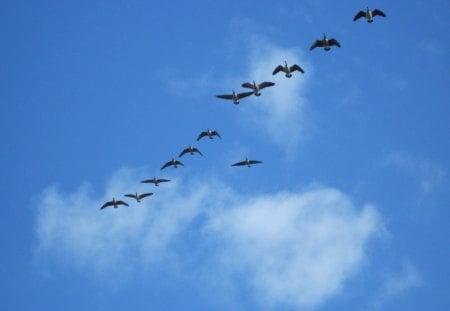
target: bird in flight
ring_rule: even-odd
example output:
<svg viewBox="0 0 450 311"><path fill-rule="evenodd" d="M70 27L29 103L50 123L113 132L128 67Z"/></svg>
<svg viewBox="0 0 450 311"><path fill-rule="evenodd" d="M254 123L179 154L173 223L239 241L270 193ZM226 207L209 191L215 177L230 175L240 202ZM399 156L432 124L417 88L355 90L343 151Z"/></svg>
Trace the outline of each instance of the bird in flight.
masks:
<svg viewBox="0 0 450 311"><path fill-rule="evenodd" d="M126 202L120 200L118 201L114 200L116 199L114 197L112 201L108 201L102 205L103 206L99 209L103 209L109 206L113 206L115 208L119 207L118 206L118 205L122 205L129 206Z"/></svg>
<svg viewBox="0 0 450 311"><path fill-rule="evenodd" d="M200 133L197 139L198 142L201 138L202 138L206 136L210 138L211 140L215 136L219 137L221 140L221 137L219 133L217 131L208 129L207 130Z"/></svg>
<svg viewBox="0 0 450 311"><path fill-rule="evenodd" d="M236 93L233 89L232 94L218 95L216 95L216 97L224 99L228 99L233 100L233 103L237 105L238 103L239 105L240 99L241 99L248 96L253 94L255 92L250 92Z"/></svg>
<svg viewBox="0 0 450 311"><path fill-rule="evenodd" d="M354 22L362 17L366 18L368 23L372 23L373 21L373 17L375 16L379 16L386 17L385 13L380 10L377 9L371 10L367 7L366 11L362 11L362 10L357 13L353 19Z"/></svg>
<svg viewBox="0 0 450 311"><path fill-rule="evenodd" d="M195 155L193 154L197 153L203 156L203 155L198 148L190 146L189 146L183 150L180 154L179 157L181 158L184 154L189 153L192 155Z"/></svg>
<svg viewBox="0 0 450 311"><path fill-rule="evenodd" d="M259 84L255 84L257 83L253 80L253 84L248 82L243 84L242 83L242 87L249 88L253 90L253 94L257 96L259 96L261 95L260 90L261 90L266 87L270 87L275 85L275 83L271 82L263 82Z"/></svg>
<svg viewBox="0 0 450 311"><path fill-rule="evenodd" d="M140 182L143 183L152 183L156 186L159 186L159 183L167 182L171 181L168 179L164 179L153 177L155 178L149 179L147 179Z"/></svg>
<svg viewBox="0 0 450 311"><path fill-rule="evenodd" d="M333 38L327 39L325 33L324 34L323 39L317 40L314 42L310 48L310 50L312 50L317 47L323 47L325 51L329 51L331 48L331 46L336 46L340 48L341 46L337 40Z"/></svg>
<svg viewBox="0 0 450 311"><path fill-rule="evenodd" d="M171 160L164 164L161 168L161 170L169 166L174 166L172 167L177 168L179 165L184 166L184 164L178 160L175 160L173 157L172 160Z"/></svg>
<svg viewBox="0 0 450 311"><path fill-rule="evenodd" d="M255 160L251 160L247 158L243 161L232 164L232 166L244 166L251 167L251 165L255 164L262 163L262 161Z"/></svg>
<svg viewBox="0 0 450 311"><path fill-rule="evenodd" d="M295 64L291 66L288 66L287 62L285 60L285 65L278 65L274 70L272 74L274 75L281 71L285 73L285 75L287 78L291 78L292 76L292 72L297 71L304 73L304 70L299 65Z"/></svg>
<svg viewBox="0 0 450 311"><path fill-rule="evenodd" d="M136 200L139 204L141 200L142 199L148 196L153 195L153 193L144 193L140 194L136 193L134 194L125 194L124 196L136 199Z"/></svg>

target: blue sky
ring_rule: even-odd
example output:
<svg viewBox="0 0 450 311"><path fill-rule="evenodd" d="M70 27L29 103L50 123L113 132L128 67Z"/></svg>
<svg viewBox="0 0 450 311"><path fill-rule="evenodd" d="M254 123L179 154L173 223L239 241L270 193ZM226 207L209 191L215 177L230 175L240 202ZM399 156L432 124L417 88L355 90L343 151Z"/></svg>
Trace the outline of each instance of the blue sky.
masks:
<svg viewBox="0 0 450 311"><path fill-rule="evenodd" d="M27 1L2 2L1 19L2 56L0 123L3 214L1 218L0 301L3 310L65 309L70 310L400 310L444 310L450 307L448 228L450 201L449 158L450 86L448 1L347 1L337 4L332 1L211 1L153 3L144 1ZM245 91L239 85L254 80L275 82L276 86L262 90L262 96L243 98L238 106L214 95ZM182 156L185 167L160 170L161 166L190 144L199 148L205 156ZM374 22L352 21L354 15L367 6L385 11L387 18L376 17ZM325 33L341 42L342 48L308 50L312 43ZM290 80L281 73L272 77L273 68L285 62L302 65L306 74L295 72ZM223 139L195 141L199 133L208 128L217 130ZM131 207L98 209L113 197L127 200ZM150 191L155 193L138 204L122 194ZM156 175L173 181L157 187L139 182ZM251 168L229 166L248 157L264 162Z"/></svg>

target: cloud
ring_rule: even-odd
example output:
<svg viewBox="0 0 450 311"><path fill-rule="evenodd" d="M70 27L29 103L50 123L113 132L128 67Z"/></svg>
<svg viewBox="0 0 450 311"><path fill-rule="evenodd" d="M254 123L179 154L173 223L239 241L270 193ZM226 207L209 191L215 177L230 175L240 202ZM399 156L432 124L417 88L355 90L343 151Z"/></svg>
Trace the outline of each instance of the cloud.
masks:
<svg viewBox="0 0 450 311"><path fill-rule="evenodd" d="M369 205L358 208L353 205L349 197L336 189L318 186L298 191L287 191L270 194L247 196L236 191L214 178L209 178L207 182L198 180L173 182L160 186L154 196L145 199L139 204L133 203L128 207L98 209L103 202L110 199L112 193L122 193L126 187L133 188L133 183L125 184L134 174L122 169L109 183L104 195L95 195L87 184L72 193L64 193L54 186L44 191L37 207L36 231L37 241L36 255L44 265L47 259L53 266L67 266L90 272L102 278L115 278L153 269L180 270L184 275L188 274L195 284L206 284L214 279L223 281L233 288L248 287L256 304L262 303L273 307L281 305L313 308L339 293L347 280L359 271L367 257L365 253L369 242L383 227L380 217L375 208Z"/></svg>

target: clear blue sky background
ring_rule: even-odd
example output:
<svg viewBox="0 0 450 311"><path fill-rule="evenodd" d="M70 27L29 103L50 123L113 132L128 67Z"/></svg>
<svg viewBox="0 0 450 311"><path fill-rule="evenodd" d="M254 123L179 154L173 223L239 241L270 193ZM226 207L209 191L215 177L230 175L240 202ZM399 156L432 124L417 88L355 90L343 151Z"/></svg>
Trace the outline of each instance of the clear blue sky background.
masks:
<svg viewBox="0 0 450 311"><path fill-rule="evenodd" d="M0 118L2 213L0 228L2 251L0 259L0 310L440 310L450 309L449 257L450 151L449 0L413 1L259 1L211 0L163 2L137 1L16 1L2 1L1 22ZM238 106L214 96L242 90L241 83L254 81L275 81L275 87L264 89L261 96L244 98ZM155 192L138 204L125 197L130 207L98 209L105 201L133 192ZM184 168L158 169L190 143L202 150L204 157L183 155ZM387 18L377 17L371 25L362 19L353 23L352 17L367 6L385 11ZM308 50L311 44L325 33L341 42L342 48ZM290 80L271 71L285 61L303 66L305 74L296 72ZM223 139L196 141L197 135L207 128L218 130ZM250 168L229 166L247 156L265 162ZM156 176L170 178L172 182L156 187L139 181Z"/></svg>

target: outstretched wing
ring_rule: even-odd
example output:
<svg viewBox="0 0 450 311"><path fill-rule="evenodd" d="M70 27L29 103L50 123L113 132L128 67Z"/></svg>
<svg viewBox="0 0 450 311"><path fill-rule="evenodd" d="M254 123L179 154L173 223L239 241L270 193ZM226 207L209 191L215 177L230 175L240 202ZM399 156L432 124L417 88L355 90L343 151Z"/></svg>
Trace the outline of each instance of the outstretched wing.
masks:
<svg viewBox="0 0 450 311"><path fill-rule="evenodd" d="M242 83L242 87L249 88L254 90L255 89L253 84L248 82L243 84Z"/></svg>
<svg viewBox="0 0 450 311"><path fill-rule="evenodd" d="M233 95L230 95L226 94L224 95L216 95L216 97L224 99L233 99Z"/></svg>
<svg viewBox="0 0 450 311"><path fill-rule="evenodd" d="M173 164L172 161L168 161L170 162L165 163L161 168L160 170L161 170Z"/></svg>
<svg viewBox="0 0 450 311"><path fill-rule="evenodd" d="M247 165L247 162L245 161L240 161L242 162L238 162L231 165L232 166L240 166Z"/></svg>
<svg viewBox="0 0 450 311"><path fill-rule="evenodd" d="M168 182L171 180L167 179L157 179L157 183L164 182Z"/></svg>
<svg viewBox="0 0 450 311"><path fill-rule="evenodd" d="M184 166L184 164L178 160L176 160L174 164L177 165L179 165Z"/></svg>
<svg viewBox="0 0 450 311"><path fill-rule="evenodd" d="M189 148L185 148L180 154L179 156L180 158L185 154L189 152Z"/></svg>
<svg viewBox="0 0 450 311"><path fill-rule="evenodd" d="M207 132L201 132L198 137L197 140L198 141L205 136L207 136Z"/></svg>
<svg viewBox="0 0 450 311"><path fill-rule="evenodd" d="M119 200L120 201L116 201L117 206L118 205L122 205L129 206L126 202Z"/></svg>
<svg viewBox="0 0 450 311"><path fill-rule="evenodd" d="M196 152L200 154L202 157L203 155L200 151L199 149L194 147L192 150L192 152Z"/></svg>
<svg viewBox="0 0 450 311"><path fill-rule="evenodd" d="M375 8L372 12L372 16L376 16L376 15L384 17L386 17L385 13L380 10L376 9Z"/></svg>
<svg viewBox="0 0 450 311"><path fill-rule="evenodd" d="M312 50L317 47L323 47L324 43L323 45L323 40L317 40L311 45L310 50Z"/></svg>
<svg viewBox="0 0 450 311"><path fill-rule="evenodd" d="M153 195L153 193L142 193L144 194L140 194L139 196L141 199L151 195Z"/></svg>
<svg viewBox="0 0 450 311"><path fill-rule="evenodd" d="M275 85L275 83L271 82L263 82L261 83L257 86L261 89L262 89L266 87L270 87Z"/></svg>
<svg viewBox="0 0 450 311"><path fill-rule="evenodd" d="M262 161L256 160L249 160L249 164L255 164L262 163Z"/></svg>
<svg viewBox="0 0 450 311"><path fill-rule="evenodd" d="M216 130L212 131L212 135L214 136L218 136L221 140L221 138L220 134L216 131L214 131Z"/></svg>
<svg viewBox="0 0 450 311"><path fill-rule="evenodd" d="M274 75L281 71L283 71L284 73L285 69L282 65L278 65L274 70L272 74Z"/></svg>
<svg viewBox="0 0 450 311"><path fill-rule="evenodd" d="M112 206L113 204L113 202L111 201L107 201L109 202L104 203L104 205L102 205L100 209L103 209L109 206Z"/></svg>
<svg viewBox="0 0 450 311"><path fill-rule="evenodd" d="M359 11L355 16L353 19L353 21L355 21L362 17L365 17L366 15L367 14L363 11Z"/></svg>
<svg viewBox="0 0 450 311"><path fill-rule="evenodd" d="M134 194L125 194L124 196L136 199L138 199L138 197Z"/></svg>
<svg viewBox="0 0 450 311"><path fill-rule="evenodd" d="M340 48L341 46L337 40L333 38L332 38L328 40L328 44L331 46L334 45Z"/></svg>
<svg viewBox="0 0 450 311"><path fill-rule="evenodd" d="M142 183L156 183L157 181L156 182L155 178L151 179L147 179L140 182Z"/></svg>
<svg viewBox="0 0 450 311"><path fill-rule="evenodd" d="M299 65L295 64L291 66L290 69L291 73L293 71L298 71L302 73L304 73L304 71Z"/></svg>
<svg viewBox="0 0 450 311"><path fill-rule="evenodd" d="M248 92L238 93L237 95L238 99L240 99L251 95L255 93L252 91L253 92Z"/></svg>

